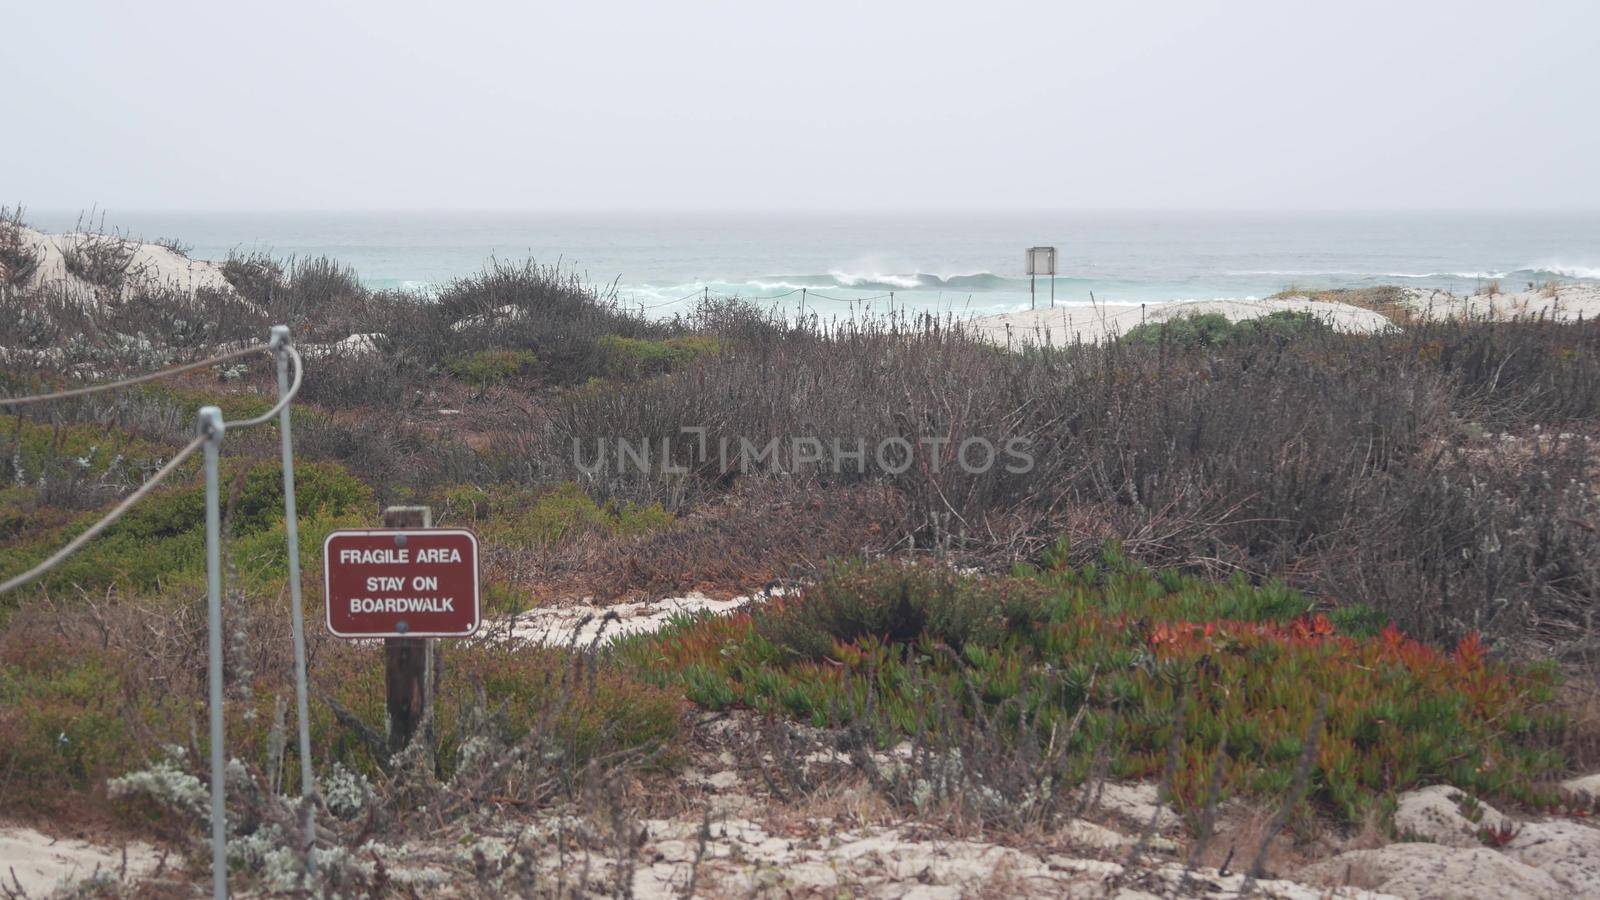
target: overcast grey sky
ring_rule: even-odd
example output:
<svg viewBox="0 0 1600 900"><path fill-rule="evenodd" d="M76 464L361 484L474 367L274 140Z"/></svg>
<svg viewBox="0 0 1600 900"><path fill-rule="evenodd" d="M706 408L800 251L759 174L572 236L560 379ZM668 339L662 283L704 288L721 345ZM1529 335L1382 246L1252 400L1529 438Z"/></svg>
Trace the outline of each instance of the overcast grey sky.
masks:
<svg viewBox="0 0 1600 900"><path fill-rule="evenodd" d="M1366 209L1533 208L1600 209L1600 5L1591 0L1526 4L1461 2L1011 3L746 2L396 3L302 3L4 2L0 65L0 198L38 208L181 209L989 209L1044 208Z"/></svg>

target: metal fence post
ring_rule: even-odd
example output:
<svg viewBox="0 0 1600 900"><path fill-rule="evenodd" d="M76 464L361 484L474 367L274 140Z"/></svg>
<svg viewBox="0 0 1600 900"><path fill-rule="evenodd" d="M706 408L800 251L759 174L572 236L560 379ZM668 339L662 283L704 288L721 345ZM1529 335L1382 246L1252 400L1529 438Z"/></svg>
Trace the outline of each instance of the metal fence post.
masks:
<svg viewBox="0 0 1600 900"><path fill-rule="evenodd" d="M288 578L291 601L291 618L296 687L297 717L302 788L304 858L307 877L315 876L315 804L316 788L311 754L306 653L293 460L290 405L285 404L279 414ZM271 328L269 346L276 356L278 389L280 401L289 395L289 346L292 340L288 326L278 325Z"/></svg>
<svg viewBox="0 0 1600 900"><path fill-rule="evenodd" d="M213 896L219 900L227 896L224 726L223 715L223 643L221 617L221 569L219 479L219 451L224 429L221 410L215 406L205 406L198 411L198 429L206 439L204 447L206 554L208 589L208 677L209 683Z"/></svg>

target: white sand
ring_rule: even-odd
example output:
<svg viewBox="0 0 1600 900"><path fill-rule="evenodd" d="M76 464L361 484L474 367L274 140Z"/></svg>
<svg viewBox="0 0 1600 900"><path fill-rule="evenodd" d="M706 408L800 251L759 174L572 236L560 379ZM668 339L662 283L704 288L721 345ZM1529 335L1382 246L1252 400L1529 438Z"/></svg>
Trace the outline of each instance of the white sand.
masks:
<svg viewBox="0 0 1600 900"><path fill-rule="evenodd" d="M1600 315L1600 285L1586 283L1557 285L1547 288L1536 287L1515 292L1490 294L1484 293L1460 296L1437 290L1412 290L1405 304L1418 316L1424 318L1453 318L1460 317L1501 321L1543 319L1561 321L1591 320Z"/></svg>
<svg viewBox="0 0 1600 900"><path fill-rule="evenodd" d="M584 604L544 607L522 613L511 619L486 626L482 634L547 645L587 647L599 640L602 644L622 636L655 632L665 627L673 617L700 613L723 614L731 612L755 600L784 594L782 587L767 593L716 601L698 592L675 598L601 606Z"/></svg>
<svg viewBox="0 0 1600 900"><path fill-rule="evenodd" d="M219 264L209 261L191 259L161 245L130 240L123 241L132 251L122 287L115 295L72 274L66 268L66 251L92 237L82 234L50 235L24 227L20 229L22 240L40 252L40 263L26 288L58 288L70 299L81 304L97 304L125 300L139 290L174 289L191 295L205 288L234 295L234 289L223 275ZM117 240L107 235L103 240Z"/></svg>
<svg viewBox="0 0 1600 900"><path fill-rule="evenodd" d="M1144 322L1156 323L1186 316L1216 313L1241 322L1281 311L1310 312L1340 332L1373 333L1393 326L1394 322L1379 312L1348 304L1316 301L1299 296L1264 300L1220 300L1138 304L1077 304L976 318L970 323L978 332L998 344L1015 347L1046 344L1096 343L1125 333ZM1600 284L1572 284L1492 295L1482 294L1459 296L1440 290L1410 290L1403 303L1422 318L1471 318L1504 321L1544 318L1565 321L1600 317Z"/></svg>
<svg viewBox="0 0 1600 900"><path fill-rule="evenodd" d="M124 851L120 848L99 846L80 840L56 839L30 828L18 827L0 827L0 883L14 891L19 883L25 897L46 897L66 882L79 882L98 875L133 880L154 870L159 863L159 854L147 844L133 842L126 847L126 868L124 872Z"/></svg>
<svg viewBox="0 0 1600 900"><path fill-rule="evenodd" d="M1375 332L1391 326L1389 320L1379 313L1346 304L1319 302L1303 298L1268 300L1221 300L1136 304L1059 305L1054 309L1040 309L978 318L971 323L982 334L1001 345L1096 343L1123 334L1145 322L1155 323L1190 315L1222 314L1232 321L1244 321L1283 311L1308 312L1324 320L1338 331Z"/></svg>

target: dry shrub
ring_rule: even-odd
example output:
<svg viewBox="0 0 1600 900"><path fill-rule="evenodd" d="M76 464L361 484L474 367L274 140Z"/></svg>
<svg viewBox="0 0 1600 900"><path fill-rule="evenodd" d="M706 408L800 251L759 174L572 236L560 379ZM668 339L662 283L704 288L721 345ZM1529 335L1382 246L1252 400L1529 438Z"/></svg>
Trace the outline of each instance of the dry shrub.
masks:
<svg viewBox="0 0 1600 900"><path fill-rule="evenodd" d="M370 350L354 349L317 353L307 364L300 400L334 410L364 408L370 412L412 409L417 405L422 374L414 363L381 347Z"/></svg>
<svg viewBox="0 0 1600 900"><path fill-rule="evenodd" d="M255 305L275 324L287 324L302 341L337 339L359 329L349 327L350 322L368 318L367 304L370 296L353 269L327 257L291 258L281 261L261 251L246 253L233 252L220 264L223 275L240 295Z"/></svg>
<svg viewBox="0 0 1600 900"><path fill-rule="evenodd" d="M67 271L97 288L102 289L111 297L119 295L125 284L132 264L135 248L133 244L121 236L97 230L81 230L71 236L63 251L64 264Z"/></svg>
<svg viewBox="0 0 1600 900"><path fill-rule="evenodd" d="M0 347L34 351L39 362L57 370L81 360L82 355L78 350L84 344L101 345L99 330L93 316L78 299L70 295L65 284L55 283L28 291L10 290L0 291Z"/></svg>
<svg viewBox="0 0 1600 900"><path fill-rule="evenodd" d="M694 505L675 517L656 504L641 505L624 500L594 501L572 482L541 489L446 487L425 495L438 523L473 528L481 537L485 579L508 585L519 601L585 596L607 600L681 595L694 590L724 596L746 593L756 587L802 579L819 570L827 559L880 550L897 515L894 496L864 488L836 488L820 493L778 483L752 483Z"/></svg>
<svg viewBox="0 0 1600 900"><path fill-rule="evenodd" d="M588 591L602 597L673 595L696 589L726 592L808 576L819 570L828 559L880 549L898 512L894 497L866 488L835 489L820 493L797 490L780 485L752 485L724 501L695 512L672 527L640 537L571 547L573 577ZM559 563L552 575L565 567Z"/></svg>
<svg viewBox="0 0 1600 900"><path fill-rule="evenodd" d="M21 288L31 281L42 261L40 252L24 239L22 232L25 227L22 207L0 207L0 285L10 289Z"/></svg>
<svg viewBox="0 0 1600 900"><path fill-rule="evenodd" d="M902 505L895 531L910 545L987 563L1032 558L1063 533L1074 539L1074 559L1092 559L1105 539L1118 539L1145 562L1211 572L1283 577L1321 594L1371 605L1422 635L1449 640L1477 627L1510 638L1569 643L1588 632L1581 606L1600 589L1600 541L1579 523L1593 520L1587 445L1570 441L1516 467L1485 471L1463 443L1464 422L1503 427L1593 419L1600 411L1600 326L1586 325L1433 323L1390 335L1262 334L1210 349L1121 344L1003 353L939 319L820 328L744 322L741 340L663 377L631 385L592 384L563 395L550 422L522 438L522 457L542 460L541 477L583 478L608 446L611 465L591 473L600 492L673 505L739 481L740 439L760 450L772 439L817 438L824 446L906 440L918 451L911 469L897 473L869 456L865 472L816 466L775 476L801 485L878 484L892 488ZM1026 473L1007 472L1003 464L975 474L956 464L957 447L974 438L1025 440L1034 464ZM616 465L618 439L651 449L651 474ZM688 477L661 477L663 446ZM733 447L731 466L719 458L719 446Z"/></svg>
<svg viewBox="0 0 1600 900"><path fill-rule="evenodd" d="M260 340L267 330L268 321L254 306L229 292L207 288L190 291L177 285L136 290L125 300L109 305L102 317L102 329L142 339L171 348L186 349L208 349L221 344Z"/></svg>
<svg viewBox="0 0 1600 900"><path fill-rule="evenodd" d="M605 336L639 338L665 335L665 327L623 314L616 306L614 294L590 287L574 272L529 261L518 264L493 259L478 275L453 280L426 303L389 301L390 324L383 329L410 358L436 363L486 350L528 350L536 356L538 372L547 380L570 383L605 373L607 358L598 341Z"/></svg>
<svg viewBox="0 0 1600 900"><path fill-rule="evenodd" d="M1557 695L1557 702L1566 715L1569 723L1562 749L1573 770L1588 773L1600 768L1600 689L1596 688L1593 679L1579 676L1573 678L1560 686ZM1596 671L1596 663L1593 658L1583 660L1589 674Z"/></svg>

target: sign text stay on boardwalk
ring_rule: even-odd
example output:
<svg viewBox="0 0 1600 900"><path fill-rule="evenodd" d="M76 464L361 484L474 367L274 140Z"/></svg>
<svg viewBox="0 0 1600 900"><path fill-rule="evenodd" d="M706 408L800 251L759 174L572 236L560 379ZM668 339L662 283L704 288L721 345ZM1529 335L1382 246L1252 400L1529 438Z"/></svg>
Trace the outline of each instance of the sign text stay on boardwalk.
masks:
<svg viewBox="0 0 1600 900"><path fill-rule="evenodd" d="M477 540L471 532L457 529L335 530L324 542L324 573L328 630L337 636L349 638L412 637L462 637L474 634L480 623Z"/></svg>

